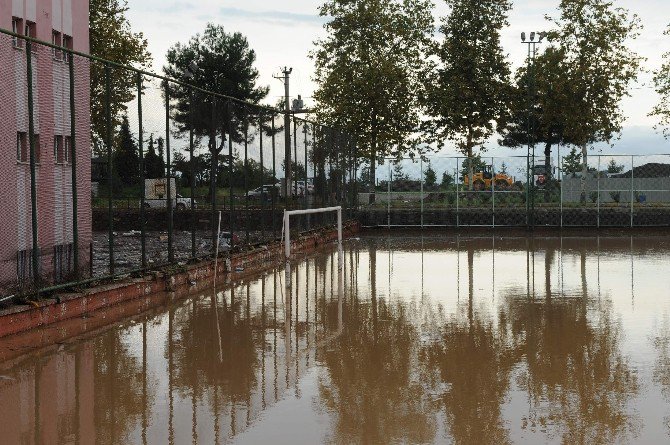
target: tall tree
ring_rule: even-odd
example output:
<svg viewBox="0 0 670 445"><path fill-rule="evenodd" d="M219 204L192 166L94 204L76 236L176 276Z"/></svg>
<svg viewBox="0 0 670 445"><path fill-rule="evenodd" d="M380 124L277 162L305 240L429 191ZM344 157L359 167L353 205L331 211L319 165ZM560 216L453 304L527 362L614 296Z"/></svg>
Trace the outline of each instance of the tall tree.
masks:
<svg viewBox="0 0 670 445"><path fill-rule="evenodd" d="M560 14L559 18L548 18L556 27L549 34L550 41L559 46L565 53L566 76L572 87L565 109L565 136L582 149L582 162L581 201L586 202L585 182L588 168L588 145L600 141L609 142L620 133L624 117L620 105L623 98L630 95L629 86L637 78L641 57L631 50L627 44L638 36L641 26L639 18L624 8L614 6L612 0L561 0L559 7Z"/></svg>
<svg viewBox="0 0 670 445"><path fill-rule="evenodd" d="M114 154L114 169L124 186L136 185L139 177L139 154L138 147L130 131L128 117L123 115L118 136L116 142L116 148Z"/></svg>
<svg viewBox="0 0 670 445"><path fill-rule="evenodd" d="M124 65L146 70L151 66L151 56L147 48L148 44L142 33L133 33L125 14L128 10L127 0L89 0L90 53L95 56ZM107 131L105 109L106 95L105 68L102 63L92 62L90 67L91 109L91 129L93 144L100 152ZM111 68L110 110L114 128L121 124L122 117L127 109L127 105L136 96L136 75L133 71L117 68Z"/></svg>
<svg viewBox="0 0 670 445"><path fill-rule="evenodd" d="M658 118L659 122L656 129L662 128L663 133L666 138L670 138L670 51L663 54L663 64L658 70L654 71L654 82L655 88L660 97L660 101L653 109L650 115ZM670 24L663 35L670 36Z"/></svg>
<svg viewBox="0 0 670 445"><path fill-rule="evenodd" d="M499 144L509 147L520 147L530 143L539 143L544 145L545 165L550 166L552 146L572 143L566 137L564 130L567 117L566 108L570 94L571 83L567 76L568 68L565 61L565 50L556 46L550 45L544 52L536 57L531 67L527 64L518 69L510 103L511 108L509 118L499 130L502 136Z"/></svg>
<svg viewBox="0 0 670 445"><path fill-rule="evenodd" d="M164 176L164 166L161 159L156 152L156 145L152 134L151 134L148 141L147 152L145 156L144 162L145 168L145 177L149 179L160 178Z"/></svg>
<svg viewBox="0 0 670 445"><path fill-rule="evenodd" d="M318 104L318 114L321 119L356 136L359 159L368 159L370 164L370 191L374 193L375 167L380 157L391 154L397 156L409 151L410 141L419 123L418 93L422 87L420 73L433 29L432 6L431 0L327 0L320 8L320 16L330 18L324 26L328 36L316 42L317 48L310 54L315 64L316 91L314 96Z"/></svg>
<svg viewBox="0 0 670 445"><path fill-rule="evenodd" d="M434 54L439 61L438 66L427 73L425 103L428 118L424 123L424 130L429 141L435 143L441 148L446 140L454 141L457 148L469 159L473 158L476 148L484 149L483 145L494 132L497 123L504 121L507 113L510 93L510 67L500 43L500 29L508 24L507 15L512 6L510 0L444 0L450 8L450 13L443 21L439 31L445 36L442 42L434 46ZM470 178L473 173L474 163L470 162Z"/></svg>
<svg viewBox="0 0 670 445"><path fill-rule="evenodd" d="M167 76L196 86L200 88L254 104L260 103L267 95L269 90L267 86L257 86L259 74L255 66L256 54L250 47L246 37L238 32L228 34L222 26L209 23L202 34L196 34L188 42L175 44L167 52L167 63L163 69ZM177 126L178 134L183 134L192 127L196 137L208 137L208 148L212 171L216 171L220 154L224 151L228 138L237 143L244 141L244 128L255 119L261 119L258 111L242 104L217 98L210 94L199 93L182 84L170 85L171 111L172 118ZM210 177L210 196L213 196L216 185L216 177ZM264 121L271 116L269 111L267 116L263 116ZM192 70L194 64L198 69Z"/></svg>
<svg viewBox="0 0 670 445"><path fill-rule="evenodd" d="M429 163L427 168L425 172L424 173L424 180L426 187L430 188L434 188L437 182L437 175L435 171L432 167L430 163Z"/></svg>

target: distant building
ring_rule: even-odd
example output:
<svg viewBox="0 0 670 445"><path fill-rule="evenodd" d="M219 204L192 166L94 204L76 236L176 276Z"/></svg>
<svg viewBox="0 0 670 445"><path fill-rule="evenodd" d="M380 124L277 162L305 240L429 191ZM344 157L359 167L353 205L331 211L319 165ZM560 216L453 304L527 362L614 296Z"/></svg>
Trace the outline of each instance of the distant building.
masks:
<svg viewBox="0 0 670 445"><path fill-rule="evenodd" d="M80 268L82 272L89 270L91 227L90 119L90 75L88 59L75 58L75 139L77 170L79 246L73 246L72 166L70 152L72 137L70 129L70 86L67 54L41 45L33 45L34 126L37 162L36 174L39 263L39 274L49 282L64 281L73 274L73 250L79 248ZM31 188L28 125L28 89L25 41L3 34L0 38L0 52L3 62L0 67L0 191L0 295L11 292L18 286L30 283L34 273L32 269ZM0 0L0 27L85 53L89 51L89 0Z"/></svg>

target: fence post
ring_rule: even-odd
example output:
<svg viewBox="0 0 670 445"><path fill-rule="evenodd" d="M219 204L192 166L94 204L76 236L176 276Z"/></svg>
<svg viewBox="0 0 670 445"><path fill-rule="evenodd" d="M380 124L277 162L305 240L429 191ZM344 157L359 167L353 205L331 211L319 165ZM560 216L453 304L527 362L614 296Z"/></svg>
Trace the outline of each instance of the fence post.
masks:
<svg viewBox="0 0 670 445"><path fill-rule="evenodd" d="M217 103L217 96L212 96L211 122L209 147L210 153L210 182L209 186L210 192L210 226L212 247L212 252L214 252L217 241L217 226L218 218L216 210L216 183L218 156L216 146L216 123L217 117L216 113Z"/></svg>
<svg viewBox="0 0 670 445"><path fill-rule="evenodd" d="M292 114L293 124L293 147L294 151L293 155L293 159L295 163L295 171L291 173L293 173L293 182L295 189L296 199L297 201L298 195L297 197L298 191L298 170L297 172L298 167L297 146L297 127L295 113Z"/></svg>
<svg viewBox="0 0 670 445"><path fill-rule="evenodd" d="M194 148L194 120L193 116L194 114L193 107L194 95L193 88L189 85L189 153L190 175L190 204L191 226L191 258L196 258L196 235L197 217L195 209L195 201L194 197L195 191L195 171Z"/></svg>
<svg viewBox="0 0 670 445"><path fill-rule="evenodd" d="M108 231L109 253L109 269L110 275L114 275L115 271L114 260L114 245L113 222L113 182L112 178L113 174L112 161L112 129L111 106L111 71L109 63L105 63L105 107L106 129L106 141L108 172Z"/></svg>
<svg viewBox="0 0 670 445"><path fill-rule="evenodd" d="M140 187L141 191L140 204L140 217L141 239L141 262L142 268L146 268L146 228L145 205L146 194L145 185L145 169L143 149L143 126L142 103L142 74L138 72L137 75L138 114L138 138L139 148L140 170Z"/></svg>
<svg viewBox="0 0 670 445"><path fill-rule="evenodd" d="M248 245L250 240L249 225L249 203L248 170L248 143L249 111L247 106L243 104L244 122L243 120L244 130L244 174L243 181L245 192L245 236L246 244Z"/></svg>
<svg viewBox="0 0 670 445"><path fill-rule="evenodd" d="M491 168L492 178L491 182L492 198L492 225L494 229L495 227L495 174L495 167L494 163L495 159L493 156L491 159Z"/></svg>
<svg viewBox="0 0 670 445"><path fill-rule="evenodd" d="M632 228L634 225L634 155L631 155L631 179L630 202L630 227Z"/></svg>
<svg viewBox="0 0 670 445"><path fill-rule="evenodd" d="M458 228L460 224L460 196L459 198L460 192L459 188L460 186L459 179L460 163L460 159L458 156L456 159L455 186L456 184L456 227Z"/></svg>
<svg viewBox="0 0 670 445"><path fill-rule="evenodd" d="M527 165L526 174L526 225L527 229L530 229L531 222L530 211L530 198L531 200L530 191L531 184L530 169L530 157L528 153L526 156Z"/></svg>
<svg viewBox="0 0 670 445"><path fill-rule="evenodd" d="M596 170L596 188L598 195L598 200L596 206L596 225L599 229L600 227L600 155L598 155L598 170Z"/></svg>
<svg viewBox="0 0 670 445"><path fill-rule="evenodd" d="M353 154L354 158L353 165L354 179L353 188L354 198L353 203L355 211L358 211L358 176L359 178L358 171L358 147L356 138L354 136L353 147Z"/></svg>
<svg viewBox="0 0 670 445"><path fill-rule="evenodd" d="M272 118L272 125L271 123L272 131L271 141L272 147L272 160L273 184L276 179L276 156L275 133L275 115L273 111ZM276 198L277 192L273 186L271 197L272 197L271 207L272 217L272 227L273 237L276 238L277 237L276 226L276 208Z"/></svg>
<svg viewBox="0 0 670 445"><path fill-rule="evenodd" d="M421 195L420 196L421 216L421 220L420 220L422 230L424 227L424 182L423 159L423 155L421 155L420 158L420 191Z"/></svg>
<svg viewBox="0 0 670 445"><path fill-rule="evenodd" d="M260 218L261 232L261 237L262 241L265 241L265 202L266 198L264 194L265 176L263 142L264 109L259 109L259 119L258 117L259 125L259 143L260 159L261 181L261 194L260 198L261 204Z"/></svg>
<svg viewBox="0 0 670 445"><path fill-rule="evenodd" d="M563 228L563 187L564 189L563 182L564 177L563 170L563 160L560 154L560 149L561 143L557 144L558 161L558 165L560 177L560 205L559 203L560 211L560 227Z"/></svg>
<svg viewBox="0 0 670 445"><path fill-rule="evenodd" d="M334 130L331 126L329 129L330 141L329 140L330 149L328 154L329 176L327 181L328 185L327 190L328 188L328 202L332 207L333 203L332 201L333 195L333 176L332 161L333 153L335 149L335 141L334 143L335 134Z"/></svg>
<svg viewBox="0 0 670 445"><path fill-rule="evenodd" d="M230 231L231 235L230 242L230 252L232 253L234 242L235 220L234 222L235 214L234 190L233 171L233 149L232 144L233 120L232 116L233 112L232 102L227 99L226 106L226 111L228 138L228 156L229 178L230 213Z"/></svg>
<svg viewBox="0 0 670 445"><path fill-rule="evenodd" d="M75 273L75 277L79 278L80 274L78 220L78 201L77 178L76 123L75 110L75 94L74 71L74 57L72 53L68 53L69 71L69 83L70 105L70 151L72 202L72 222L73 244L73 265Z"/></svg>
<svg viewBox="0 0 670 445"><path fill-rule="evenodd" d="M304 166L305 170L304 181L305 181L303 201L304 201L304 208L307 209L308 207L308 152L307 143L308 145L307 135L308 129L307 122L303 122L304 142ZM309 214L307 217L307 227L309 230Z"/></svg>
<svg viewBox="0 0 670 445"><path fill-rule="evenodd" d="M164 83L165 95L165 111L166 139L165 143L166 153L166 171L167 185L166 185L168 200L167 204L168 220L168 263L174 263L173 238L173 208L171 178L171 160L170 137L170 123L169 106L170 98L169 83L166 79Z"/></svg>
<svg viewBox="0 0 670 445"><path fill-rule="evenodd" d="M390 165L393 164L389 161L388 163L389 167L389 178L387 184L387 227L390 228L391 222L391 185L393 178L392 166Z"/></svg>
<svg viewBox="0 0 670 445"><path fill-rule="evenodd" d="M31 191L31 218L32 248L31 257L33 276L33 283L37 289L39 286L39 255L38 232L37 209L36 170L37 154L35 140L34 117L34 103L33 80L32 55L32 42L26 39L26 48L28 104L29 142L29 152Z"/></svg>

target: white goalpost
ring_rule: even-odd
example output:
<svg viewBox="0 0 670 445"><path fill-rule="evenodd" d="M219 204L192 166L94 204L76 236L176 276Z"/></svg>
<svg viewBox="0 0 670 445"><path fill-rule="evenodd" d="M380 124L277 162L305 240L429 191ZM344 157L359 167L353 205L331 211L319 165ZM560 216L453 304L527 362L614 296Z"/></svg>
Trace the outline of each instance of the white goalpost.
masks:
<svg viewBox="0 0 670 445"><path fill-rule="evenodd" d="M338 269L342 269L343 263L343 256L342 243L343 239L342 230L342 206L335 206L333 207L329 207L309 209L284 211L283 229L284 235L284 246L286 261L289 262L291 258L291 246L290 223L290 217L294 215L304 215L320 213L337 212L338 253Z"/></svg>

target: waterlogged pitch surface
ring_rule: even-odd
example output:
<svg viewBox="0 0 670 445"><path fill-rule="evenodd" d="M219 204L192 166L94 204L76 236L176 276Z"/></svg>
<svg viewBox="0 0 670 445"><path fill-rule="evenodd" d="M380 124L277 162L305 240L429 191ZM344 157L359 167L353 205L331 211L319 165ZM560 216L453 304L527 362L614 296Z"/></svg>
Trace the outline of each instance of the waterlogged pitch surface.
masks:
<svg viewBox="0 0 670 445"><path fill-rule="evenodd" d="M37 351L18 339L0 339L0 349L26 352L0 366L0 435L3 443L395 443L663 443L670 440L670 238L665 236L565 237L478 237L401 234L388 236L366 236L345 242L344 273L338 273L336 252L330 250L297 262L292 266L292 287L287 290L283 267L234 286L170 302L158 309Z"/></svg>

